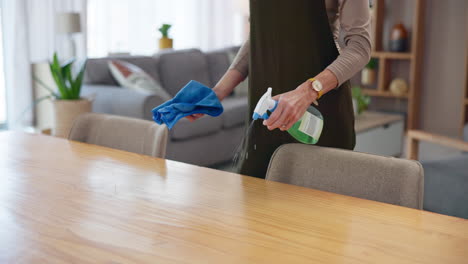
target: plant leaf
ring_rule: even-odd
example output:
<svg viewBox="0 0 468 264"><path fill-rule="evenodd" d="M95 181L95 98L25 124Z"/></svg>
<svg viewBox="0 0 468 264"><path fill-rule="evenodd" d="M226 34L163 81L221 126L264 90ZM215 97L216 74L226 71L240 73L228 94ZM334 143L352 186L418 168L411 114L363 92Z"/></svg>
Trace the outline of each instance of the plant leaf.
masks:
<svg viewBox="0 0 468 264"><path fill-rule="evenodd" d="M41 80L35 75L33 75L33 80L35 81L41 86L50 92L52 96L56 98L57 99L61 98L60 97L60 95L56 93L53 89L48 86Z"/></svg>
<svg viewBox="0 0 468 264"><path fill-rule="evenodd" d="M73 62L71 63L66 65L62 68L63 76L65 84L65 88L66 88L68 93L71 98L69 99L73 99L73 85L72 70L72 66Z"/></svg>
<svg viewBox="0 0 468 264"><path fill-rule="evenodd" d="M159 30L161 32L162 36L167 38L169 34L169 29L173 26L169 24L163 24Z"/></svg>
<svg viewBox="0 0 468 264"><path fill-rule="evenodd" d="M58 71L59 69L60 71L60 64L57 53L55 52L53 56L53 60L52 65L54 69Z"/></svg>
<svg viewBox="0 0 468 264"><path fill-rule="evenodd" d="M84 76L87 63L87 61L85 61L82 66L74 82L73 89L74 89L74 93L78 100L79 99L80 99L81 88Z"/></svg>
<svg viewBox="0 0 468 264"><path fill-rule="evenodd" d="M52 64L50 67L50 68L52 76L56 84L60 94L60 99L65 99L63 100L69 99L69 95L65 85L64 79L62 76L60 71L56 70Z"/></svg>

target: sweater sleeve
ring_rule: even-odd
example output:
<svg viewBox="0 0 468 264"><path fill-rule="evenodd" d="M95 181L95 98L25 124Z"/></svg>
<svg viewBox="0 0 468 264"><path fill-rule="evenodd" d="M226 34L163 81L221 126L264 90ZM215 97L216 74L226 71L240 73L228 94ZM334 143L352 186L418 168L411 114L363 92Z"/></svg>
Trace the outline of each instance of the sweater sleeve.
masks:
<svg viewBox="0 0 468 264"><path fill-rule="evenodd" d="M234 59L232 65L231 63L230 69L235 69L239 71L244 77L247 77L249 68L249 63L250 43L250 39L248 39L241 47L239 51Z"/></svg>
<svg viewBox="0 0 468 264"><path fill-rule="evenodd" d="M339 20L341 33L343 34L345 47L341 51L341 53L333 63L326 68L334 73L338 80L339 86L348 80L365 66L370 61L371 47L370 35L371 19L368 4L368 0L343 0L339 12Z"/></svg>

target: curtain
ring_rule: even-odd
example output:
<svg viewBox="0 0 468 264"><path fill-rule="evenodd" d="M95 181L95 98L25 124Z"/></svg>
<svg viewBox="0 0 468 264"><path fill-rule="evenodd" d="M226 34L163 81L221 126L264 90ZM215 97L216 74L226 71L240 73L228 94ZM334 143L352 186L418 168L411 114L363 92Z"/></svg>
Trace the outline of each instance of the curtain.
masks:
<svg viewBox="0 0 468 264"><path fill-rule="evenodd" d="M30 57L28 45L29 41L29 32L27 28L21 25L27 25L28 21L25 1L17 0L2 0L2 29L3 35L5 80L7 108L7 117L8 127L14 128L20 125L30 124L32 121L32 113L25 113L21 120L17 120L21 117L18 115L32 103L31 75L30 64Z"/></svg>
<svg viewBox="0 0 468 264"><path fill-rule="evenodd" d="M243 16L240 12L236 2L241 0L126 0L88 0L88 53L90 57L99 57L106 56L110 53L130 53L136 55L151 55L157 52L160 35L158 29L163 22L173 25L169 36L174 39L174 49L197 48L204 50L217 49L242 43L244 37L242 24Z"/></svg>
<svg viewBox="0 0 468 264"><path fill-rule="evenodd" d="M33 120L33 112L31 108L33 100L31 65L33 63L48 61L51 57L54 51L63 52L64 46L64 36L60 36L55 33L55 15L59 12L70 12L68 11L80 12L82 21L86 21L86 0L0 0L2 15L2 24L4 56L5 79L7 106L7 120L9 129L31 125ZM77 39L78 54L85 55L86 49L86 38L82 36L81 39ZM85 31L82 35L86 35Z"/></svg>
<svg viewBox="0 0 468 264"><path fill-rule="evenodd" d="M32 62L41 62L49 60L56 50L59 55L67 53L69 46L68 36L55 33L56 25L56 17L57 13L70 12L75 12L80 13L81 18L82 30L81 34L76 34L75 38L77 46L77 57L82 58L86 57L86 20L87 0L26 0L28 17L29 23L27 24L29 31L30 43L29 48Z"/></svg>

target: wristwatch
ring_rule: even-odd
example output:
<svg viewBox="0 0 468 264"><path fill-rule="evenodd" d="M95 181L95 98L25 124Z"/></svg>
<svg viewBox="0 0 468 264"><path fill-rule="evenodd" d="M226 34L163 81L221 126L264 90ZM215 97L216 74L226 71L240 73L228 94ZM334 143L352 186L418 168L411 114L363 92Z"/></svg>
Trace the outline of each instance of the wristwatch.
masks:
<svg viewBox="0 0 468 264"><path fill-rule="evenodd" d="M318 94L317 99L320 99L323 94L323 87L322 83L318 80L314 79L316 78L312 78L308 80L311 82L313 90L315 90L317 93Z"/></svg>

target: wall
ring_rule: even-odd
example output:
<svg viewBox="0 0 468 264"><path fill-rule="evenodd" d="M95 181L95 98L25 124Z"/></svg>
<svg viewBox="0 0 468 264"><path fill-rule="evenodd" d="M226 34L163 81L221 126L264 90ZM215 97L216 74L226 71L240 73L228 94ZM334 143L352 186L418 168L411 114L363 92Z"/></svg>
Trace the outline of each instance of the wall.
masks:
<svg viewBox="0 0 468 264"><path fill-rule="evenodd" d="M464 0L448 0L444 1L436 0L427 0L425 42L425 50L423 71L421 113L421 125L424 130L454 137L459 136L461 115L462 111L462 100L464 81L466 70L465 64L467 39L466 33L467 21L466 15L468 10L468 1Z"/></svg>

